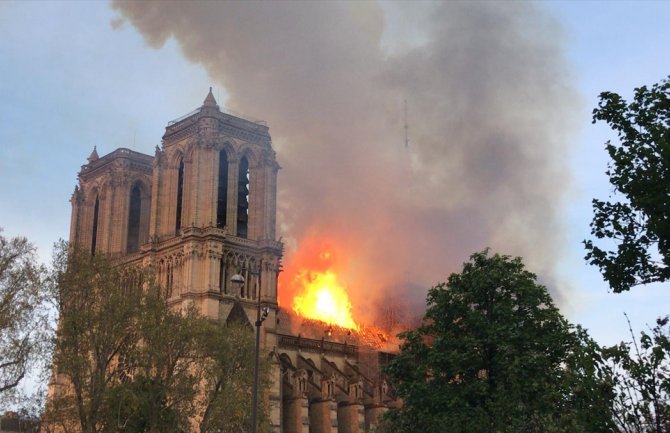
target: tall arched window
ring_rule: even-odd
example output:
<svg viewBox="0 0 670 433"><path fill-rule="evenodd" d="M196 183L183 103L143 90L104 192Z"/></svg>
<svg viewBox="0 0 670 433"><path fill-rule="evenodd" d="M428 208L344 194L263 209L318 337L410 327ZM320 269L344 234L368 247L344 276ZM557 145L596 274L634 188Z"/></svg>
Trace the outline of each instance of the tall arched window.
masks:
<svg viewBox="0 0 670 433"><path fill-rule="evenodd" d="M140 228L142 205L141 191L139 183L136 183L130 193L130 198L128 218L127 247L127 252L134 252L139 249L140 233Z"/></svg>
<svg viewBox="0 0 670 433"><path fill-rule="evenodd" d="M227 211L228 168L228 162L226 150L220 150L219 155L218 182L217 197L217 211L216 226L221 228L226 225Z"/></svg>
<svg viewBox="0 0 670 433"><path fill-rule="evenodd" d="M97 233L98 229L99 211L99 198L96 196L94 207L93 220L92 235L91 250L91 254L95 256L97 244Z"/></svg>
<svg viewBox="0 0 670 433"><path fill-rule="evenodd" d="M242 157L239 164L238 191L237 222L237 237L247 238L248 234L249 204L249 165L246 157Z"/></svg>
<svg viewBox="0 0 670 433"><path fill-rule="evenodd" d="M183 159L181 160L179 165L178 174L177 186L176 209L176 213L175 232L177 235L181 227L182 213L183 191L184 165Z"/></svg>

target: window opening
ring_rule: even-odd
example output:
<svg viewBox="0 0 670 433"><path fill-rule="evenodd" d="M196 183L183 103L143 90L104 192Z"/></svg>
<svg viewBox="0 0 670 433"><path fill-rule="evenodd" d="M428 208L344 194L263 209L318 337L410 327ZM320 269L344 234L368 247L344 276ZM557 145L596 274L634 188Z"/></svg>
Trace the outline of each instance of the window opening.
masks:
<svg viewBox="0 0 670 433"><path fill-rule="evenodd" d="M217 204L217 212L216 227L222 228L226 226L227 210L228 167L228 159L225 150L221 150L219 153L218 185Z"/></svg>
<svg viewBox="0 0 670 433"><path fill-rule="evenodd" d="M130 195L130 202L128 218L127 249L128 253L138 251L139 247L140 228L141 206L141 192L139 184L136 184L132 189Z"/></svg>
<svg viewBox="0 0 670 433"><path fill-rule="evenodd" d="M93 221L92 235L91 252L92 255L95 255L97 246L97 234L99 214L99 199L100 198L96 197L94 208Z"/></svg>
<svg viewBox="0 0 670 433"><path fill-rule="evenodd" d="M177 192L176 213L175 234L179 234L178 233L181 227L182 212L183 190L184 166L183 159L179 165L178 173Z"/></svg>
<svg viewBox="0 0 670 433"><path fill-rule="evenodd" d="M237 224L237 237L247 238L248 234L249 204L249 166L247 158L243 157L240 161L239 167L238 188Z"/></svg>

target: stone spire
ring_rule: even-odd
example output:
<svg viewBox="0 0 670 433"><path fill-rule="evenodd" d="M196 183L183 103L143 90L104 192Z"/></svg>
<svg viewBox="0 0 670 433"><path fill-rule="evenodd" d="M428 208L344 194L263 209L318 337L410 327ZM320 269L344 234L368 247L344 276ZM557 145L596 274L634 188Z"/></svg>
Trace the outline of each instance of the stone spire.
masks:
<svg viewBox="0 0 670 433"><path fill-rule="evenodd" d="M98 146L94 146L94 148L90 155L87 159L89 163L91 163L99 159L99 158L96 147Z"/></svg>
<svg viewBox="0 0 670 433"><path fill-rule="evenodd" d="M213 95L212 91L212 87L210 87L209 90L209 92L205 100L204 101L203 106L217 107L217 103Z"/></svg>

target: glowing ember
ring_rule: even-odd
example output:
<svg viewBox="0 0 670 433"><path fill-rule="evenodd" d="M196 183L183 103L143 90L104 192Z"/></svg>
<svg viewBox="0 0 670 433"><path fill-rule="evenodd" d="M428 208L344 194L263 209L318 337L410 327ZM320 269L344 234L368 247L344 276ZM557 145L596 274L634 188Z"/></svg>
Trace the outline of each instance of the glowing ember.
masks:
<svg viewBox="0 0 670 433"><path fill-rule="evenodd" d="M307 318L317 320L344 328L359 330L359 326L354 322L351 312L352 307L345 289L332 271L317 272L313 271L301 271L296 277L295 282L303 287L303 293L293 298L293 308L296 313Z"/></svg>

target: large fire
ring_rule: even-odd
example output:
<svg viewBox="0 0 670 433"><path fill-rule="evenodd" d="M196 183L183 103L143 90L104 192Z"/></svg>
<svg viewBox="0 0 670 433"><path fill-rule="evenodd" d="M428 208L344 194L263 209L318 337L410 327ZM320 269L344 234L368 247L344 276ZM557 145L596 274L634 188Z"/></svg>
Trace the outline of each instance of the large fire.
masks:
<svg viewBox="0 0 670 433"><path fill-rule="evenodd" d="M343 284L339 282L335 273L331 271L320 272L307 270L302 270L296 277L296 282L302 286L303 292L293 299L293 309L295 313L306 318L317 320L344 328L359 330L358 326L353 319L351 311L352 306Z"/></svg>
<svg viewBox="0 0 670 433"><path fill-rule="evenodd" d="M354 318L354 311L361 315L360 306L355 310L350 299L350 294L354 295L346 281L359 280L359 275L352 271L352 265L340 248L332 242L327 242L320 239L311 238L301 243L301 247L293 254L280 278L280 305L285 305L303 320L299 322L298 328L291 331L308 338L320 339L326 337L330 340L371 347L379 349L397 350L397 340L389 333L389 329L383 329L371 323L372 313L365 316L366 320L359 317Z"/></svg>
<svg viewBox="0 0 670 433"><path fill-rule="evenodd" d="M289 296L289 299L280 299L280 302L288 302L295 313L301 317L322 322L332 327L339 327L359 331L361 326L353 319L352 306L348 292L348 288L342 277L346 265L341 261L342 257L330 243L312 240L302 244L302 248L294 255L282 277L280 284L283 288L282 292Z"/></svg>

